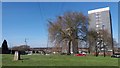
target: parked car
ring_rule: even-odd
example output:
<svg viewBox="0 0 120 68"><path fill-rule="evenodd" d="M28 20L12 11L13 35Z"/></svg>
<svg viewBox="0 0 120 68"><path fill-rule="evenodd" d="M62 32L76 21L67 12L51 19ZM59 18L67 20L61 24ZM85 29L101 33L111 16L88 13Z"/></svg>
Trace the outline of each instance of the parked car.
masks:
<svg viewBox="0 0 120 68"><path fill-rule="evenodd" d="M120 53L116 53L111 56L111 57L116 58L120 58Z"/></svg>
<svg viewBox="0 0 120 68"><path fill-rule="evenodd" d="M86 56L86 54L75 54L75 56Z"/></svg>

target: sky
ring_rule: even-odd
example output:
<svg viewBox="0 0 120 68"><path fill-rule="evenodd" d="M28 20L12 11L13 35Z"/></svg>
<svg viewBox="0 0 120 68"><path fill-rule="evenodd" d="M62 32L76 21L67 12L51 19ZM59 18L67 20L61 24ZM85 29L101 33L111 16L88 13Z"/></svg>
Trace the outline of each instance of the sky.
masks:
<svg viewBox="0 0 120 68"><path fill-rule="evenodd" d="M2 43L2 10L0 10L0 43ZM2 9L2 3L0 1L0 9Z"/></svg>
<svg viewBox="0 0 120 68"><path fill-rule="evenodd" d="M110 7L111 14L112 18L112 22L113 38L118 41L118 3L116 2L3 2L2 5L2 40L6 39L8 42L8 46L10 47L17 46L25 44L25 37L27 40L27 44L32 47L45 47L47 46L48 38L48 27L47 29L48 20L55 20L57 16L62 15L65 13L63 12L74 11L81 12L85 15L87 16L89 10L97 9L99 8Z"/></svg>

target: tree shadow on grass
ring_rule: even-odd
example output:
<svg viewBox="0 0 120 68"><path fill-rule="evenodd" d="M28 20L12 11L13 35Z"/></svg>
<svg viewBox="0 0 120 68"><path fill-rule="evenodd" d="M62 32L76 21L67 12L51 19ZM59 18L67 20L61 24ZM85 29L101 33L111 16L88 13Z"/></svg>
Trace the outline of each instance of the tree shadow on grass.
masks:
<svg viewBox="0 0 120 68"><path fill-rule="evenodd" d="M19 60L29 60L31 58L22 58Z"/></svg>

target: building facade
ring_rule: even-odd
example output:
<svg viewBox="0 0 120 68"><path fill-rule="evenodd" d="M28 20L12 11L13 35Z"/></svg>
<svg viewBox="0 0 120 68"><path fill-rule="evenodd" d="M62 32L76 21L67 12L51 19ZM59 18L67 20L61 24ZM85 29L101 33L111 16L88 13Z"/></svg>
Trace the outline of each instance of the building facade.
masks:
<svg viewBox="0 0 120 68"><path fill-rule="evenodd" d="M88 11L88 15L90 19L89 24L90 22L89 29L94 29L98 30L103 29L103 25L105 29L107 29L110 34L113 32L111 31L112 29L111 19L110 8L108 7L104 8L102 8Z"/></svg>
<svg viewBox="0 0 120 68"><path fill-rule="evenodd" d="M89 32L91 30L96 30L96 31L98 35L98 37L96 41L97 41L96 44L96 46L101 50L105 50L103 49L102 49L104 45L107 45L101 40L103 40L102 36L105 35L100 31L106 30L107 30L107 31L109 34L111 38L110 40L113 41L112 34L112 24L111 17L110 8L108 7L104 7L106 8L101 8L88 11L88 16L90 20L89 23L89 30L88 28ZM111 46L109 44L109 51L111 49L112 51L113 43L112 41ZM100 41L102 41L101 44L100 43L99 45Z"/></svg>

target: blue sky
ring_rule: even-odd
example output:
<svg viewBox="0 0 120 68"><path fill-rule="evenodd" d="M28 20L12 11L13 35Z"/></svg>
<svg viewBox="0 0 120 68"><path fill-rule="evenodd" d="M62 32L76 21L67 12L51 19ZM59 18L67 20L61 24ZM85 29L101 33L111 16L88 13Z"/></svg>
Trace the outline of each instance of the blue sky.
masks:
<svg viewBox="0 0 120 68"><path fill-rule="evenodd" d="M2 42L2 10L0 10L0 39L1 37L0 42L1 44ZM2 3L0 1L0 9L2 9Z"/></svg>
<svg viewBox="0 0 120 68"><path fill-rule="evenodd" d="M42 3L36 2L3 2L2 5L2 37L3 35L2 40L6 39L8 41L9 47L13 46L17 46L20 45L25 44L24 42L25 38L27 39L28 43L31 47L46 47L47 45L48 31L47 24L48 24L47 20L51 19L54 20L58 15L62 15L65 12L70 11L74 11L83 12L83 14L87 15L89 10L100 8L107 7L107 6L110 7L112 18L113 33L113 37L117 40L118 40L118 3L116 2L83 2L40 2Z"/></svg>

